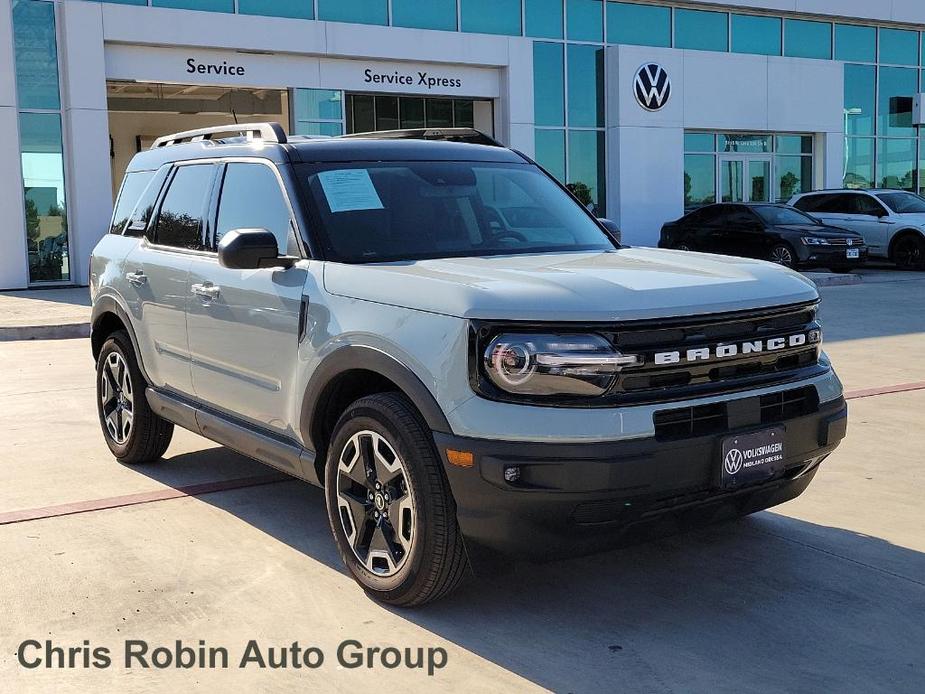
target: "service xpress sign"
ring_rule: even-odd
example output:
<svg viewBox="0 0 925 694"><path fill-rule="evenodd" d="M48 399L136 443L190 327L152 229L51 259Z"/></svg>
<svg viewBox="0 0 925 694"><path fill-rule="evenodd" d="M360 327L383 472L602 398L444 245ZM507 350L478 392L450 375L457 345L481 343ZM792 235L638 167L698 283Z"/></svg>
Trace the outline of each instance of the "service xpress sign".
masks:
<svg viewBox="0 0 925 694"><path fill-rule="evenodd" d="M341 89L349 91L470 97L479 98L496 98L501 94L498 69L472 66L384 61L373 61L322 59L320 63L321 87L332 89Z"/></svg>
<svg viewBox="0 0 925 694"><path fill-rule="evenodd" d="M402 85L409 86L413 85L422 86L428 89L443 88L459 89L463 87L462 78L430 74L425 71L418 71L414 73L402 73L397 70L390 73L378 72L371 68L366 68L364 72L364 80L367 84Z"/></svg>

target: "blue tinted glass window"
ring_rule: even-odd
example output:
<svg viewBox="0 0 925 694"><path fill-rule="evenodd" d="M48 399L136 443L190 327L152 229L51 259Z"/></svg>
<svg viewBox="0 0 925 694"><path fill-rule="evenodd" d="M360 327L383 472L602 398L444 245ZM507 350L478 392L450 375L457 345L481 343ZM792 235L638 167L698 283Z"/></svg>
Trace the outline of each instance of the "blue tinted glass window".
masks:
<svg viewBox="0 0 925 694"><path fill-rule="evenodd" d="M684 201L685 211L716 202L716 169L715 156L711 154L684 155Z"/></svg>
<svg viewBox="0 0 925 694"><path fill-rule="evenodd" d="M610 1L607 5L607 42L614 44L642 45L664 47L671 47L671 8Z"/></svg>
<svg viewBox="0 0 925 694"><path fill-rule="evenodd" d="M55 25L55 5L50 2L40 2L29 0L16 0L12 9L17 90L20 108L55 109L60 108Z"/></svg>
<svg viewBox="0 0 925 694"><path fill-rule="evenodd" d="M675 48L717 51L728 51L728 17L726 13L696 10L676 9L675 14Z"/></svg>
<svg viewBox="0 0 925 694"><path fill-rule="evenodd" d="M733 15L731 20L732 52L768 55L781 55L781 19L772 17L749 15Z"/></svg>
<svg viewBox="0 0 925 694"><path fill-rule="evenodd" d="M599 0L567 0L567 18L568 38L572 40L603 42L603 3Z"/></svg>
<svg viewBox="0 0 925 694"><path fill-rule="evenodd" d="M233 0L152 0L152 6L185 9L222 12L234 12L234 4Z"/></svg>
<svg viewBox="0 0 925 694"><path fill-rule="evenodd" d="M322 136L339 136L344 134L340 123L322 122L296 122L295 134L303 135Z"/></svg>
<svg viewBox="0 0 925 694"><path fill-rule="evenodd" d="M872 27L835 24L835 59L843 61L876 62L876 29Z"/></svg>
<svg viewBox="0 0 925 694"><path fill-rule="evenodd" d="M102 2L105 2L117 4L138 5L144 6L148 4L148 0L102 0Z"/></svg>
<svg viewBox="0 0 925 694"><path fill-rule="evenodd" d="M392 0L392 24L396 26L456 31L457 27L456 0L427 0L423 3L419 0Z"/></svg>
<svg viewBox="0 0 925 694"><path fill-rule="evenodd" d="M603 93L603 49L594 46L570 44L567 49L568 99L568 124L573 127L604 127Z"/></svg>
<svg viewBox="0 0 925 694"><path fill-rule="evenodd" d="M604 186L604 133L600 131L577 131L573 130L568 132L568 186L577 197L585 204L590 203L593 212L598 216L603 216L605 195Z"/></svg>
<svg viewBox="0 0 925 694"><path fill-rule="evenodd" d="M775 152L781 154L812 154L813 150L813 140L812 136L791 135L779 135L775 137Z"/></svg>
<svg viewBox="0 0 925 694"><path fill-rule="evenodd" d="M270 2L263 0L238 0L238 12L242 14L274 16L309 19L313 19L313 0L274 0Z"/></svg>
<svg viewBox="0 0 925 694"><path fill-rule="evenodd" d="M910 65L919 65L919 37L918 32L905 30L880 28L879 40L879 63Z"/></svg>
<svg viewBox="0 0 925 694"><path fill-rule="evenodd" d="M561 182L565 183L565 130L556 130L536 129L535 134L535 160Z"/></svg>
<svg viewBox="0 0 925 694"><path fill-rule="evenodd" d="M908 68L884 67L879 69L879 92L877 130L879 135L910 136L914 134L914 128L912 124L912 96L916 92L918 83L918 70Z"/></svg>
<svg viewBox="0 0 925 694"><path fill-rule="evenodd" d="M877 186L883 188L900 189L915 192L917 185L917 139L887 138L878 140L877 159Z"/></svg>
<svg viewBox="0 0 925 694"><path fill-rule="evenodd" d="M388 9L387 0L318 0L318 18L324 20L383 25L387 24L388 18Z"/></svg>
<svg viewBox="0 0 925 694"><path fill-rule="evenodd" d="M711 153L716 151L715 135L711 133L686 132L684 135L684 152L709 152Z"/></svg>
<svg viewBox="0 0 925 694"><path fill-rule="evenodd" d="M521 0L460 0L461 27L464 32L510 35L521 35Z"/></svg>
<svg viewBox="0 0 925 694"><path fill-rule="evenodd" d="M844 91L845 95L844 100L845 129L846 135L872 135L874 131L874 117L876 97L876 68L871 65L857 65L847 64L845 68L844 81L845 87Z"/></svg>
<svg viewBox="0 0 925 694"><path fill-rule="evenodd" d="M534 80L535 124L540 125L564 125L564 64L563 44L553 43L534 42Z"/></svg>
<svg viewBox="0 0 925 694"><path fill-rule="evenodd" d="M874 139L849 137L846 141L846 162L844 184L845 188L868 188L873 186L874 176Z"/></svg>
<svg viewBox="0 0 925 694"><path fill-rule="evenodd" d="M337 120L342 118L342 93L338 90L312 89L295 89L295 115L297 120Z"/></svg>
<svg viewBox="0 0 925 694"><path fill-rule="evenodd" d="M527 36L542 38L563 38L563 0L525 0L526 32Z"/></svg>
<svg viewBox="0 0 925 694"><path fill-rule="evenodd" d="M784 55L792 57L798 57L828 59L832 59L832 25L826 22L822 22L786 19L784 27L785 45Z"/></svg>

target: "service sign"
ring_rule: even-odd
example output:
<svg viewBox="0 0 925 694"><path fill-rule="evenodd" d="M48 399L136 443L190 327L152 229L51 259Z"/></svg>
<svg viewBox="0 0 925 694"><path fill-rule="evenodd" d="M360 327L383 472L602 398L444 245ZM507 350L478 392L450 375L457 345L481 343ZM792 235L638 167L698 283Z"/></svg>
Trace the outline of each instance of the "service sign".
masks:
<svg viewBox="0 0 925 694"><path fill-rule="evenodd" d="M498 69L455 65L416 63L393 61L376 61L321 59L321 75L322 87L365 92L385 92L442 96L480 97L493 98L501 95Z"/></svg>

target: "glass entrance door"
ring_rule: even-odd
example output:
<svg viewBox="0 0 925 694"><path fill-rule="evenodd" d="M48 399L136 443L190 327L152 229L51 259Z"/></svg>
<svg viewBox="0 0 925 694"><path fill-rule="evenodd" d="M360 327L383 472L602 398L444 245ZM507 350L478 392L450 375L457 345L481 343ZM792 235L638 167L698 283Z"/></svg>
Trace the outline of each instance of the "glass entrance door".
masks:
<svg viewBox="0 0 925 694"><path fill-rule="evenodd" d="M717 169L717 198L719 202L731 203L740 202L771 202L771 156L744 155L720 157Z"/></svg>

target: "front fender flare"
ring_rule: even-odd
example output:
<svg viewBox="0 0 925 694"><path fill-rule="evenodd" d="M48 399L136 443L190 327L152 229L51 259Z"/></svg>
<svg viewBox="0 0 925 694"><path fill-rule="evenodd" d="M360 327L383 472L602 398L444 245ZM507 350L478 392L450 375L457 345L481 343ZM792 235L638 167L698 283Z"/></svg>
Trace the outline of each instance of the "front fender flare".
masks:
<svg viewBox="0 0 925 694"><path fill-rule="evenodd" d="M114 295L106 294L95 298L91 313L91 347L95 344L93 336L101 319L107 314L113 314L123 323L130 338L135 354L136 361L142 374L147 382L151 383L145 368L138 342L128 311ZM94 346L94 358L97 356Z"/></svg>

